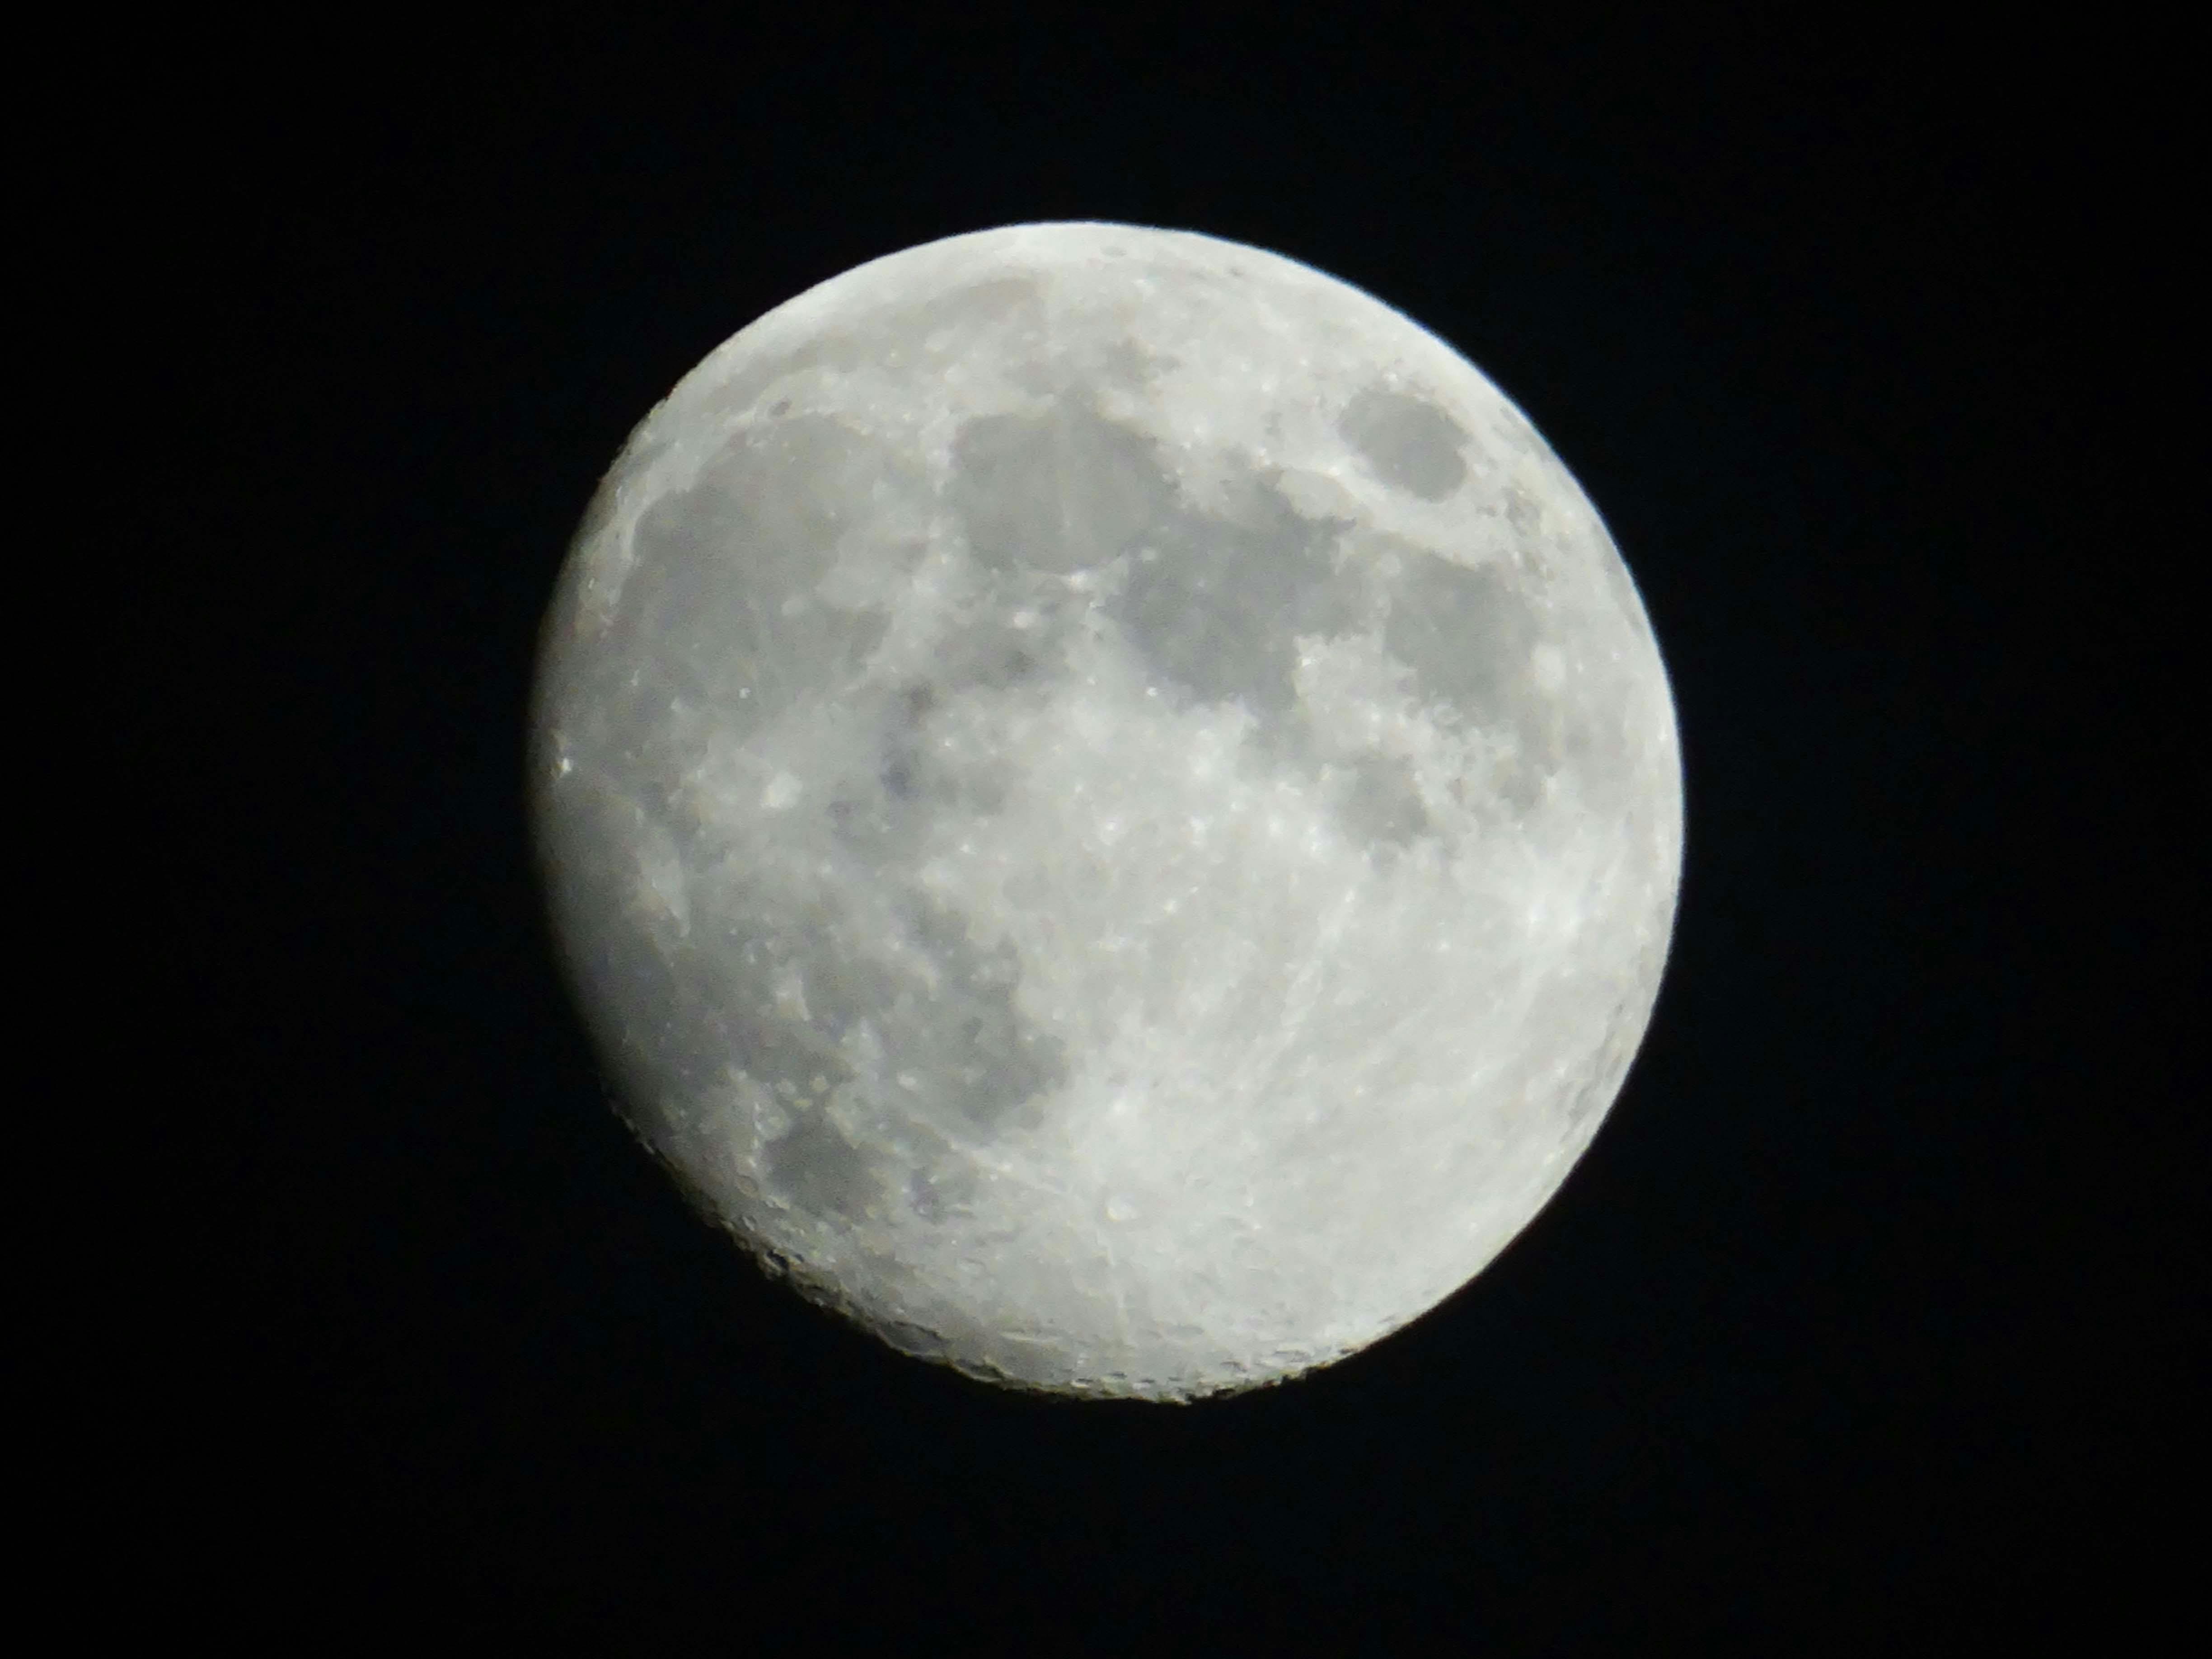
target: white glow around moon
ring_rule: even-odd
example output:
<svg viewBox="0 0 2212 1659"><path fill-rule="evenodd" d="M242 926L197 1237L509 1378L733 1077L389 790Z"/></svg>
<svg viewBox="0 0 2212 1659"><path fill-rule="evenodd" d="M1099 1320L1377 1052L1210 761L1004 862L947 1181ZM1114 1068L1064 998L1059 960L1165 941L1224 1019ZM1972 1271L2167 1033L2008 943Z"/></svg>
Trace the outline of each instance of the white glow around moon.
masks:
<svg viewBox="0 0 2212 1659"><path fill-rule="evenodd" d="M1005 1382L1064 1392L1175 1399L1267 1382L1354 1352L1430 1309L1486 1265L1553 1194L1616 1095L1653 1007L1676 901L1682 805L1672 699L1641 602L1595 511L1522 414L1468 362L1374 298L1282 257L1202 236L1114 225L1048 223L960 236L875 260L779 307L709 356L634 433L580 528L547 624L532 739L538 828L558 935L629 1120L708 1211L775 1269L901 1347Z"/></svg>

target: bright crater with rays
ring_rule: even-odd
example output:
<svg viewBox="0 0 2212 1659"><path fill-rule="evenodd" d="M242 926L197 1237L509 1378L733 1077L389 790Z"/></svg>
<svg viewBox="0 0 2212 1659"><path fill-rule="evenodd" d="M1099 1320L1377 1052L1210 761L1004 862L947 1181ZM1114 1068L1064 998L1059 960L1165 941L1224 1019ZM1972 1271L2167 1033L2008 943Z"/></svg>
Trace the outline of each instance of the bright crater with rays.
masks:
<svg viewBox="0 0 2212 1659"><path fill-rule="evenodd" d="M745 328L695 369L631 436L581 526L546 624L533 722L534 814L557 935L627 1118L703 1207L776 1270L902 1348L1015 1385L1091 1395L1187 1397L1275 1380L1353 1352L1423 1313L1481 1270L1557 1190L1618 1092L1655 1002L1676 899L1683 813L1673 703L1638 593L1596 512L1519 410L1442 342L1368 295L1279 256L1199 235L1106 224L1015 226L911 248L830 280Z"/></svg>

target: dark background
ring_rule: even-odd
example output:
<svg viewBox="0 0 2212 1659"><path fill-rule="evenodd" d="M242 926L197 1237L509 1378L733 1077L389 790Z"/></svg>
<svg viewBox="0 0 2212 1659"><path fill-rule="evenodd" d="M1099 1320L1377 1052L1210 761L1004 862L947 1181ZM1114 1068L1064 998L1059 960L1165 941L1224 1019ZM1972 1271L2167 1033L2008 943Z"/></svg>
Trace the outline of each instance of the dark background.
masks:
<svg viewBox="0 0 2212 1659"><path fill-rule="evenodd" d="M1291 8L1265 25L920 27L814 6L766 31L530 19L503 35L194 30L145 46L146 141L114 159L116 214L143 252L141 385L173 419L147 464L151 510L126 580L152 680L136 709L174 827L149 853L169 909L161 971L191 1090L173 1165L190 1213L155 1266L182 1310L150 1337L163 1381L124 1505L149 1527L171 1604L221 1631L274 1616L578 1620L599 1644L1028 1650L1621 1651L1672 1638L1972 1652L2074 1616L2124 1637L2185 1585L2160 1548L2189 1491L2185 1194L2179 1012L2197 900L2165 861L2186 847L2198 747L2149 738L2186 683L2152 647L2191 526L2147 505L2172 349L2153 289L2169 254L2136 195L2182 185L2179 105L2154 86L2155 48L1975 33L1541 29L1479 13L1423 34ZM630 426L713 345L771 306L860 261L942 234L1073 216L1182 227L1271 247L1361 285L1451 340L1528 411L1606 515L1638 580L1675 683L1688 776L1687 872L1668 984L1634 1074L1598 1142L1551 1208L1470 1288L1370 1352L1281 1389L1186 1408L1058 1404L1000 1393L897 1356L801 1304L692 1216L609 1112L543 936L521 811L520 747L535 630L571 527Z"/></svg>

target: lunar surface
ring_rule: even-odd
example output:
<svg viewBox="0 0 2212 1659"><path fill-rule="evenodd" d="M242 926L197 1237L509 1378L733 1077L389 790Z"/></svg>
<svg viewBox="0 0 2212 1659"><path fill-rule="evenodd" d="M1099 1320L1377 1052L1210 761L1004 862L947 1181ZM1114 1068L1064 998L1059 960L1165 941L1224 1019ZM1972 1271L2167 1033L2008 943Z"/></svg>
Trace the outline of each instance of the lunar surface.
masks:
<svg viewBox="0 0 2212 1659"><path fill-rule="evenodd" d="M1616 1097L1655 1004L1676 902L1683 807L1672 698L1638 595L1595 510L1519 410L1451 348L1372 297L1285 258L1194 234L1081 222L1014 226L913 247L830 279L744 328L700 364L637 428L596 494L548 614L532 732L535 823L556 934L625 1117L701 1206L771 1268L901 1348L1012 1386L1091 1395L1184 1399L1273 1382L1351 1353L1417 1317L1481 1271L1554 1194Z"/></svg>

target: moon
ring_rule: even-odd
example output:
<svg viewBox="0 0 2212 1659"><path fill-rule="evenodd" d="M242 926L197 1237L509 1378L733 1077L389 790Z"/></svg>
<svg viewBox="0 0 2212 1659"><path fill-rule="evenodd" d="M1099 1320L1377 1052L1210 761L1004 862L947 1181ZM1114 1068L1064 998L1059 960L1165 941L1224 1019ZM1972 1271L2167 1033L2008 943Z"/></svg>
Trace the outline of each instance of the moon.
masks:
<svg viewBox="0 0 2212 1659"><path fill-rule="evenodd" d="M1600 514L1518 408L1451 347L1374 297L1288 258L1198 234L1087 222L1015 225L913 246L828 280L747 325L700 363L637 428L592 499L547 613L532 715L532 817L555 938L624 1118L700 1206L779 1275L905 1351L1012 1387L1079 1395L1182 1400L1274 1382L1353 1353L1420 1316L1482 1271L1557 1191L1616 1097L1655 1006L1677 900L1684 815L1674 708L1651 626Z"/></svg>

